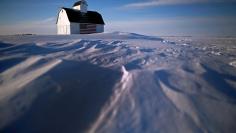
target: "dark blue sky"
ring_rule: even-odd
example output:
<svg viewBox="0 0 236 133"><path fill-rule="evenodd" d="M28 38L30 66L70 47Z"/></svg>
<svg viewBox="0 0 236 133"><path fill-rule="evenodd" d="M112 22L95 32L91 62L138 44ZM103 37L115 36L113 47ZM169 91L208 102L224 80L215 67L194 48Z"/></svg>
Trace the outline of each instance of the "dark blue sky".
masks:
<svg viewBox="0 0 236 133"><path fill-rule="evenodd" d="M108 32L115 31L134 32L143 34L158 35L196 35L200 36L211 35L236 35L236 0L87 0L89 6L89 10L96 10L102 14L106 23L105 30ZM56 28L55 21L60 7L70 7L77 1L73 0L23 0L19 1L1 0L0 5L0 30L1 28L0 34L34 33L39 34L56 34Z"/></svg>

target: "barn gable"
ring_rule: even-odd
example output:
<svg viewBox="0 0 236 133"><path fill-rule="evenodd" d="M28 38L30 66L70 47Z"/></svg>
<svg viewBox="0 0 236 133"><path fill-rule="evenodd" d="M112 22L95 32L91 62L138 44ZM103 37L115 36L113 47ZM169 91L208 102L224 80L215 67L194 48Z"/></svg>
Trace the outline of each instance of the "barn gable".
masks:
<svg viewBox="0 0 236 133"><path fill-rule="evenodd" d="M68 20L68 16L66 10L62 9L61 9L58 15L56 24L61 25L69 25L70 23L69 18Z"/></svg>

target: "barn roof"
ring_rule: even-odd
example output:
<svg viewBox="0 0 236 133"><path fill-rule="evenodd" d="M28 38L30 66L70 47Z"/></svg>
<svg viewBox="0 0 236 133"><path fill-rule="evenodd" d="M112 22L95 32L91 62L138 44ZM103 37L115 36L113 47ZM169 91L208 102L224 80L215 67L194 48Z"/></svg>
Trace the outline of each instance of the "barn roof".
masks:
<svg viewBox="0 0 236 133"><path fill-rule="evenodd" d="M88 11L87 13L83 13L78 10L76 10L68 8L61 8L64 9L66 11L68 18L70 22L81 23L86 23L101 24L105 24L102 17L98 12L94 11Z"/></svg>

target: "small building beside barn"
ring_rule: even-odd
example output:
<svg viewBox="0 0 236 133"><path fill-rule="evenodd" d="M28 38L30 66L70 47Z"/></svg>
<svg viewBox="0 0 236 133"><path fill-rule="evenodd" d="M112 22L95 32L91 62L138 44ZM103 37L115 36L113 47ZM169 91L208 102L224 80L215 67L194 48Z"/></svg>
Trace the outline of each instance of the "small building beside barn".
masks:
<svg viewBox="0 0 236 133"><path fill-rule="evenodd" d="M100 33L104 32L104 26L105 24L102 15L95 11L88 11L87 9L88 5L86 1L84 0L80 0L73 5L73 8L61 8L58 15L56 25L57 23L57 34L61 35L80 34L85 34Z"/></svg>

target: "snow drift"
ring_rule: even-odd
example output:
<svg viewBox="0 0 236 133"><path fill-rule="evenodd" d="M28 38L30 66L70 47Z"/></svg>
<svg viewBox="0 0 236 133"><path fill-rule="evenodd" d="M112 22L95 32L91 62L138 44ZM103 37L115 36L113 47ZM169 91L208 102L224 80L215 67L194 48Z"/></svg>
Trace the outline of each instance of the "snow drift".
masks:
<svg viewBox="0 0 236 133"><path fill-rule="evenodd" d="M180 132L212 132L219 133L223 132L232 133L236 131L236 69L235 65L236 55L235 38L209 38L179 37L168 37L160 38L129 33L115 32L109 33L86 35L56 36L0 36L0 132L37 133L47 132L68 133L82 132L95 133L125 133Z"/></svg>

